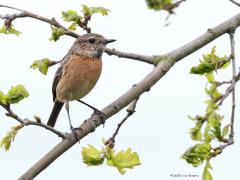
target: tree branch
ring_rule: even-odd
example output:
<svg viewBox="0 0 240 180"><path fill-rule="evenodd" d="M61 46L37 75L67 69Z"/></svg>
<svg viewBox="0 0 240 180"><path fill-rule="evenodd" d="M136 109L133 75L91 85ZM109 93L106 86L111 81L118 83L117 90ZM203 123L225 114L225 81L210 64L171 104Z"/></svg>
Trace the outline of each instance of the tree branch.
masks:
<svg viewBox="0 0 240 180"><path fill-rule="evenodd" d="M231 50L232 66L232 104L231 121L231 129L229 137L231 141L232 140L233 142L234 131L234 127L235 111L235 92L236 70L235 53L235 45L234 34L235 30L229 33L230 37Z"/></svg>
<svg viewBox="0 0 240 180"><path fill-rule="evenodd" d="M106 145L111 148L113 148L115 145L115 139L118 134L119 131L122 126L130 116L132 116L135 112L136 106L139 99L139 96L138 98L131 102L129 106L126 111L127 111L127 114L123 119L118 125L115 131L111 137L105 142L105 146Z"/></svg>
<svg viewBox="0 0 240 180"><path fill-rule="evenodd" d="M240 3L236 2L238 1L232 0L228 0L230 1L236 5L240 7Z"/></svg>
<svg viewBox="0 0 240 180"><path fill-rule="evenodd" d="M71 31L57 21L56 20L55 18L50 19L39 15L37 15L31 12L13 7L4 5L0 5L0 9L2 7L16 10L21 12L21 13L9 15L10 14L4 15L0 15L0 18L12 21L18 18L23 18L27 17L42 21L56 27L61 28L65 30L65 33L63 34L76 38L80 36L80 35L72 31ZM114 55L120 57L137 60L151 64L154 64L154 62L150 56L148 56L137 54L121 52L114 49L110 49L106 48L105 51L106 53L110 55Z"/></svg>
<svg viewBox="0 0 240 180"><path fill-rule="evenodd" d="M7 111L6 116L8 116L16 120L21 124L24 126L27 126L32 125L42 127L48 130L62 138L65 138L65 135L61 132L45 124L41 123L40 119L38 118L36 118L36 121L30 120L26 118L27 119L23 119L19 117L16 113L14 113L10 107L10 105L7 105L0 103L0 107L1 106Z"/></svg>
<svg viewBox="0 0 240 180"><path fill-rule="evenodd" d="M196 39L181 47L173 51L168 53L164 56L152 56L153 62L158 57L158 65L142 80L134 86L113 102L104 108L102 111L106 116L105 121L112 116L118 112L129 104L135 99L145 92L157 83L171 68L175 63L184 58L190 54L196 51L205 45L224 34L229 32L232 30L237 28L240 24L240 13L230 19L215 27L209 30L205 33ZM35 177L47 167L55 160L66 151L70 148L81 139L93 131L104 122L95 115L93 115L84 121L79 128L75 133L71 133L68 137L64 139L51 150L37 162L20 177L21 180L27 180L31 179ZM79 139L76 139L76 133L77 133Z"/></svg>

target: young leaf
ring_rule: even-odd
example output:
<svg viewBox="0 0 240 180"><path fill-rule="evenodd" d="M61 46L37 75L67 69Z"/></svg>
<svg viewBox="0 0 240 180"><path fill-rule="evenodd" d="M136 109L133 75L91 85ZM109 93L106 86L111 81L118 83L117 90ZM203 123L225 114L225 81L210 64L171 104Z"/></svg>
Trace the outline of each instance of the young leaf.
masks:
<svg viewBox="0 0 240 180"><path fill-rule="evenodd" d="M0 92L0 103L2 104L6 104L6 98L5 94L1 91Z"/></svg>
<svg viewBox="0 0 240 180"><path fill-rule="evenodd" d="M103 16L107 16L110 11L110 10L103 7L91 7L90 10L91 14L94 14L99 13Z"/></svg>
<svg viewBox="0 0 240 180"><path fill-rule="evenodd" d="M21 32L15 29L13 25L11 25L8 29L5 25L1 27L0 32L0 33L9 34L14 34L18 36L22 33Z"/></svg>
<svg viewBox="0 0 240 180"><path fill-rule="evenodd" d="M83 162L89 166L94 166L101 165L103 162L105 158L104 159L104 155L103 151L101 151L97 149L91 145L87 145L89 146L88 148L84 147L83 146L82 154L83 158Z"/></svg>
<svg viewBox="0 0 240 180"><path fill-rule="evenodd" d="M170 5L172 4L172 0L146 0L146 1L148 8L155 10L160 10L165 6Z"/></svg>
<svg viewBox="0 0 240 180"><path fill-rule="evenodd" d="M64 36L65 30L61 28L51 27L52 31L51 36L49 39L51 41L55 41L59 40L59 39L63 34Z"/></svg>
<svg viewBox="0 0 240 180"><path fill-rule="evenodd" d="M212 176L210 171L209 170L209 169L212 170L212 168L209 161L207 161L202 175L202 180L212 180Z"/></svg>
<svg viewBox="0 0 240 180"><path fill-rule="evenodd" d="M203 163L203 161L207 159L209 155L211 149L211 145L207 143L202 143L204 144L196 144L192 147L188 149L184 153L181 157L181 158L186 160L187 162L191 164L195 167L196 167Z"/></svg>
<svg viewBox="0 0 240 180"><path fill-rule="evenodd" d="M45 59L36 60L34 61L30 67L30 68L37 69L43 74L46 75L48 71L48 69L49 59L47 58L43 58Z"/></svg>
<svg viewBox="0 0 240 180"><path fill-rule="evenodd" d="M17 125L19 126L15 126L11 128L9 132L7 132L7 133L2 139L0 143L0 147L4 147L7 152L10 148L11 144L14 140L16 135L21 128L24 126L20 125Z"/></svg>
<svg viewBox="0 0 240 180"><path fill-rule="evenodd" d="M82 5L82 10L80 11L82 11L84 15L88 15L91 16L92 14L89 7L86 5Z"/></svg>
<svg viewBox="0 0 240 180"><path fill-rule="evenodd" d="M112 149L107 148L107 154L106 152L105 156L107 159L107 164L110 166L116 167L121 174L124 174L126 172L125 168L133 168L133 167L141 164L139 158L138 154L136 152L132 152L131 148L129 148L125 151L121 151L117 153Z"/></svg>
<svg viewBox="0 0 240 180"><path fill-rule="evenodd" d="M229 130L229 129L231 126L231 124L229 124L225 126L222 131L222 138L224 138L227 134L228 136Z"/></svg>
<svg viewBox="0 0 240 180"><path fill-rule="evenodd" d="M19 84L20 85L15 86L10 89L6 95L6 103L9 104L13 104L17 103L23 99L29 96L29 93L28 92L23 85Z"/></svg>
<svg viewBox="0 0 240 180"><path fill-rule="evenodd" d="M63 11L62 13L62 17L64 21L69 22L73 22L77 23L81 22L81 21L83 17L82 17L79 15L78 15L76 11L72 10L67 10L69 11Z"/></svg>

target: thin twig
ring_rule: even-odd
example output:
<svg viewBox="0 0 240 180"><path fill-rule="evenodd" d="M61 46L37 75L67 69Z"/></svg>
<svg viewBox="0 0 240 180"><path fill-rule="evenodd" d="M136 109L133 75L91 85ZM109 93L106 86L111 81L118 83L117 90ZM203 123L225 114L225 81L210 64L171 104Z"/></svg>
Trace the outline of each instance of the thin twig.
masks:
<svg viewBox="0 0 240 180"><path fill-rule="evenodd" d="M124 123L125 123L127 119L135 113L136 106L139 99L138 97L137 99L136 99L130 103L126 111L127 111L127 114L126 115L118 125L115 131L111 137L105 142L105 146L106 145L111 148L113 148L115 144L115 139L118 134L120 129Z"/></svg>
<svg viewBox="0 0 240 180"><path fill-rule="evenodd" d="M42 21L54 26L60 28L64 29L65 32L63 33L66 35L71 36L76 38L80 36L80 35L72 31L71 31L64 26L59 23L55 18L50 19L33 13L28 11L13 7L4 5L0 5L0 7L8 8L20 11L21 13L10 15L1 15L0 18L4 19L8 19L13 20L17 18L23 18L28 17Z"/></svg>
<svg viewBox="0 0 240 180"><path fill-rule="evenodd" d="M231 50L232 64L232 104L231 121L231 129L229 137L232 141L233 140L234 132L234 126L235 112L235 108L236 104L235 99L235 84L236 70L235 53L235 44L234 35L234 31L233 31L229 33L230 37Z"/></svg>
<svg viewBox="0 0 240 180"><path fill-rule="evenodd" d="M14 113L10 107L10 105L7 105L0 103L0 107L1 106L7 111L6 116L10 117L16 120L21 124L24 126L27 126L32 125L42 127L52 132L62 138L65 138L66 137L65 134L47 125L42 123L39 121L35 121L27 119L23 119L19 117L16 113Z"/></svg>
<svg viewBox="0 0 240 180"><path fill-rule="evenodd" d="M230 1L236 5L240 7L240 3L236 2L238 1L232 0L228 0Z"/></svg>

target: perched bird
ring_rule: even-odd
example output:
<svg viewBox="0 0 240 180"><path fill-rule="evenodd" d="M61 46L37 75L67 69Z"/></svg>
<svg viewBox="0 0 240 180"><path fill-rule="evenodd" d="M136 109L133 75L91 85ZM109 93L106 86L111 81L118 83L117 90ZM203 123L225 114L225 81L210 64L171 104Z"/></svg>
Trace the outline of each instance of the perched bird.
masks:
<svg viewBox="0 0 240 180"><path fill-rule="evenodd" d="M97 82L100 76L102 68L102 62L101 58L104 50L107 44L117 40L111 39L105 39L102 35L91 33L78 37L66 55L61 62L56 72L53 82L52 86L52 90L54 105L51 114L47 123L48 126L54 127L58 116L64 104L67 111L70 126L71 130L73 127L71 123L69 111L69 101L77 100L88 106L94 110L99 112L97 109L78 99L82 98L88 94L93 88Z"/></svg>

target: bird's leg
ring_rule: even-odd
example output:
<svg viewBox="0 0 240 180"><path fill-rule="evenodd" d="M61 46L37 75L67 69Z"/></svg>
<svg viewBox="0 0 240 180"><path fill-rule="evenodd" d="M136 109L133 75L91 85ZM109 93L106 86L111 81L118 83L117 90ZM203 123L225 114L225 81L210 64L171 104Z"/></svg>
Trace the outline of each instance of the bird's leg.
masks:
<svg viewBox="0 0 240 180"><path fill-rule="evenodd" d="M79 102L87 106L93 110L94 112L94 114L98 115L103 121L105 119L107 115L102 112L96 108L88 104L81 100L76 100Z"/></svg>
<svg viewBox="0 0 240 180"><path fill-rule="evenodd" d="M69 103L68 101L65 101L65 106L67 113L70 127L71 131L75 134L76 138L77 139L78 139L78 135L76 131L78 128L74 128L72 125L69 111L70 108Z"/></svg>
<svg viewBox="0 0 240 180"><path fill-rule="evenodd" d="M65 101L65 108L67 112L69 123L71 131L73 128L71 121L69 110L70 109L69 106L69 102L67 101Z"/></svg>

